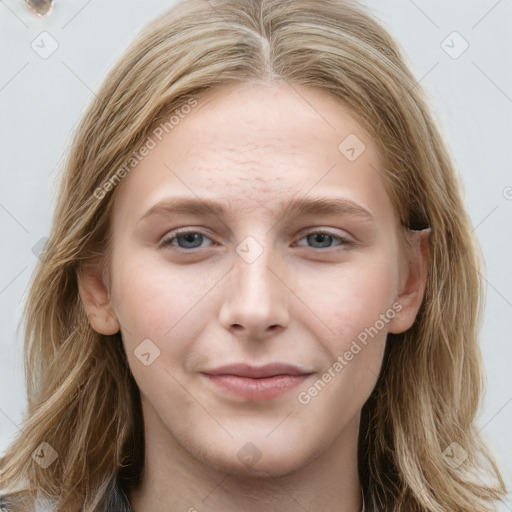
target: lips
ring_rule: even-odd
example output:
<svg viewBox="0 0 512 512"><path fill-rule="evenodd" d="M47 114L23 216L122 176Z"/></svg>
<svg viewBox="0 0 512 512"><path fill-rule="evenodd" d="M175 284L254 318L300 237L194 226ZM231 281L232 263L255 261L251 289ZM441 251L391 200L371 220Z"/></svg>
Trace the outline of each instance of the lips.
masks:
<svg viewBox="0 0 512 512"><path fill-rule="evenodd" d="M272 363L259 367L241 363L237 363L223 366L215 369L204 372L210 375L232 375L242 377L254 378L254 379L271 377L279 375L306 375L310 373L297 366L280 363Z"/></svg>
<svg viewBox="0 0 512 512"><path fill-rule="evenodd" d="M312 373L297 366L280 363L273 363L258 367L240 363L227 365L203 372L204 377L217 388L247 400L260 401L275 398L292 389L309 377Z"/></svg>

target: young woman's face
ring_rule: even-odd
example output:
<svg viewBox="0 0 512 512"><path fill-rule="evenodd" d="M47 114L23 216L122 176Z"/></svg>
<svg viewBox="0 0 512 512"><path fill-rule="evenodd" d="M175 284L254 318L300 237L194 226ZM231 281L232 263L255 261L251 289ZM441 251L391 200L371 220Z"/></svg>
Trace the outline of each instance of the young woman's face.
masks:
<svg viewBox="0 0 512 512"><path fill-rule="evenodd" d="M282 84L269 86L245 84L210 92L186 115L156 145L119 186L112 216L113 239L112 268L109 276L110 304L120 326L129 364L141 392L146 432L158 446L171 445L210 466L255 474L286 474L334 448L338 442L349 443L351 457L356 449L360 410L377 382L388 332L401 332L410 326L414 317L408 301L410 284L399 239L399 223L379 175L379 158L373 141L335 99L319 90Z"/></svg>

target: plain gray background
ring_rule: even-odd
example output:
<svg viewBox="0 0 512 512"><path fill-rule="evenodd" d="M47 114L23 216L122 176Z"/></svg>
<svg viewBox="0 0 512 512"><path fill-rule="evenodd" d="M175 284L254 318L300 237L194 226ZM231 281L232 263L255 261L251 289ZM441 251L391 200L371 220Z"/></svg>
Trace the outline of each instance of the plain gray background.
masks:
<svg viewBox="0 0 512 512"><path fill-rule="evenodd" d="M67 149L72 131L107 72L140 28L172 4L172 0L57 0L50 17L38 18L27 10L22 0L2 0L0 5L0 221L2 242L0 246L0 453L16 433L25 405L22 350L22 331L16 331L28 282L36 263L37 246L49 231L55 197L55 183L60 163ZM512 274L509 267L512 260L512 148L512 0L436 0L365 0L405 50L412 70L427 92L465 186L465 201L486 260L486 310L481 342L487 373L487 392L477 424L500 462L508 487L512 491L512 381L512 340L510 324L512 317ZM511 494L499 512L512 511Z"/></svg>

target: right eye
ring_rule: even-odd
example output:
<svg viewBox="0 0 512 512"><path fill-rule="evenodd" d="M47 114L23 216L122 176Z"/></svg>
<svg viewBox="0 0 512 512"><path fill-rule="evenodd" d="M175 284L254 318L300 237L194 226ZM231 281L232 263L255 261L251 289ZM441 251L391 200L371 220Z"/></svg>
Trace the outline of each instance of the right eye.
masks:
<svg viewBox="0 0 512 512"><path fill-rule="evenodd" d="M196 230L192 230L188 228L184 228L170 233L162 242L162 246L174 246L184 250L201 248L201 242L205 239L212 240L208 236ZM177 243L173 242L177 241Z"/></svg>

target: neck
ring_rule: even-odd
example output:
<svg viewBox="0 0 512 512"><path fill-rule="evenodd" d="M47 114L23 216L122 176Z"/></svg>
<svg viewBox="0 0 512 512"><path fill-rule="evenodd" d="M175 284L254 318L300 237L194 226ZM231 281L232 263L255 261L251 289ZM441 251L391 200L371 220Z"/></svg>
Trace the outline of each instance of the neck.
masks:
<svg viewBox="0 0 512 512"><path fill-rule="evenodd" d="M148 409L144 414L153 416L150 421L145 421L145 460L142 484L128 494L133 512L172 512L177 511L200 512L214 511L237 512L241 510L245 512L274 512L285 510L291 512L359 512L362 506L360 485L357 467L357 451L359 428L359 416L353 419L327 449L293 471L285 474L268 476L256 476L240 473L234 474L192 456L176 439L162 422L156 420L157 413Z"/></svg>

